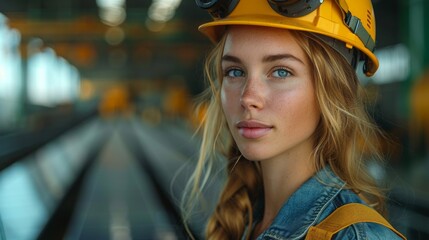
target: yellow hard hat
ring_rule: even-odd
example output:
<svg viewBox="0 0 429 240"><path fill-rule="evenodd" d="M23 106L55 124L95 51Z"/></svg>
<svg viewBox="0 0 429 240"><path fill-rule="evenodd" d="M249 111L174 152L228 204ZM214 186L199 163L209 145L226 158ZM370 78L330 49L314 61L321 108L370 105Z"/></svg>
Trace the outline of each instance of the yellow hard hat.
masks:
<svg viewBox="0 0 429 240"><path fill-rule="evenodd" d="M375 45L376 30L375 26L375 18L371 0L262 0L195 0L198 6L209 11L214 20L200 26L199 30L215 42L219 41L225 30L225 27L229 25L246 25L263 26L295 30L305 31L328 37L332 39L340 40L342 47L351 50L360 50L364 59L364 73L368 76L372 76L378 68L379 64L378 60L373 52Z"/></svg>

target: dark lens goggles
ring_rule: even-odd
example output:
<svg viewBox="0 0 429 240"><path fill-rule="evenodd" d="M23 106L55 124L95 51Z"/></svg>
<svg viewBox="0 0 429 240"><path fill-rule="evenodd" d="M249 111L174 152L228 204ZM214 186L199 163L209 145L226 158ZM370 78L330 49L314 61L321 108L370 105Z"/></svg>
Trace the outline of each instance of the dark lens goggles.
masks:
<svg viewBox="0 0 429 240"><path fill-rule="evenodd" d="M309 14L320 6L323 0L267 0L272 9L278 13L284 16L289 17L300 17ZM238 4L239 0L195 0L197 5L201 8L207 10L213 18L217 19L224 18L230 14Z"/></svg>
<svg viewBox="0 0 429 240"><path fill-rule="evenodd" d="M240 1L238 0L195 0L197 5L201 8L208 11L211 16L216 19L219 19L224 18L230 14L234 9L238 3Z"/></svg>

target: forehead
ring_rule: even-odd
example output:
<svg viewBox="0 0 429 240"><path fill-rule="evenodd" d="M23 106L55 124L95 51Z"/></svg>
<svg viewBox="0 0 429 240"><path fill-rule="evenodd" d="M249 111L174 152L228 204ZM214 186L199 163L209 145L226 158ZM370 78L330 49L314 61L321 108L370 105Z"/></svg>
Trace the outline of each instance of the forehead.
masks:
<svg viewBox="0 0 429 240"><path fill-rule="evenodd" d="M259 52L267 54L277 54L280 52L285 52L296 55L304 59L306 55L300 45L299 45L295 36L290 30L276 28L255 26L246 26L236 25L234 26L229 26L226 32L226 39L224 49L224 54L237 54L241 52Z"/></svg>

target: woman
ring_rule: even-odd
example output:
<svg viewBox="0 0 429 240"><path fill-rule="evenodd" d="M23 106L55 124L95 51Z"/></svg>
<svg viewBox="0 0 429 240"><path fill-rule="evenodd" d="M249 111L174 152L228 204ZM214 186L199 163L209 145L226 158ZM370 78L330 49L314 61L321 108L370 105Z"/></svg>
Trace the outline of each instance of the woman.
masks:
<svg viewBox="0 0 429 240"><path fill-rule="evenodd" d="M376 146L379 132L367 117L361 100L359 83L354 69L360 59L364 60L364 71L370 77L377 69L378 63L373 51L375 36L375 22L370 1L359 1L358 6L346 1L270 1L261 0L197 1L199 6L208 10L215 20L200 27L201 31L217 44L207 60L205 70L210 86L209 104L204 125L203 138L199 160L193 179L192 197L200 196L217 153L223 153L228 161L227 180L215 210L208 223L206 234L207 239L304 239L310 227L319 223L338 208L349 203L362 203L383 211L383 196L366 170L366 161L380 155ZM335 234L335 239L401 239L394 232L383 226L371 223L357 223ZM359 21L359 25L353 30L352 21Z"/></svg>

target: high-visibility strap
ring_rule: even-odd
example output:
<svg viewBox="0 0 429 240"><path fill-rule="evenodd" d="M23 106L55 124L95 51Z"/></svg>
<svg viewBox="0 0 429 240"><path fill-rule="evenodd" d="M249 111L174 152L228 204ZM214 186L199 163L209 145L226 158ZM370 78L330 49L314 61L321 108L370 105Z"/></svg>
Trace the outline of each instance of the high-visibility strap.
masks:
<svg viewBox="0 0 429 240"><path fill-rule="evenodd" d="M376 223L384 226L390 229L400 237L405 240L407 239L399 232L391 226L389 222L376 211L369 207L362 204L355 203L351 203L342 206L338 208L319 224L315 226L310 227L309 231L305 239L308 240L330 240L333 235L346 228L353 224L360 223Z"/></svg>
<svg viewBox="0 0 429 240"><path fill-rule="evenodd" d="M367 30L363 27L361 19L360 19L352 14L354 13L350 12L350 11L348 6L346 0L336 0L337 3L343 12L343 20L345 24L363 43L370 51L373 51L375 47L375 41L370 35Z"/></svg>

